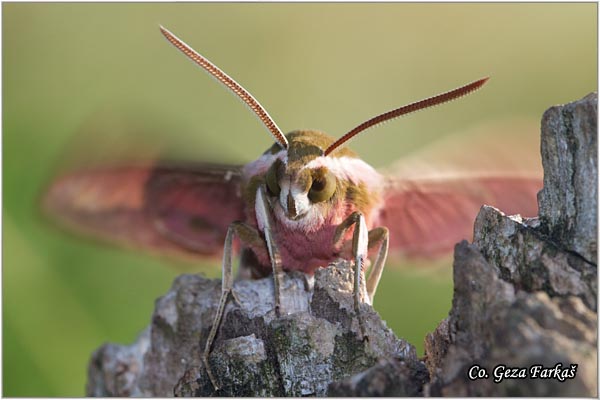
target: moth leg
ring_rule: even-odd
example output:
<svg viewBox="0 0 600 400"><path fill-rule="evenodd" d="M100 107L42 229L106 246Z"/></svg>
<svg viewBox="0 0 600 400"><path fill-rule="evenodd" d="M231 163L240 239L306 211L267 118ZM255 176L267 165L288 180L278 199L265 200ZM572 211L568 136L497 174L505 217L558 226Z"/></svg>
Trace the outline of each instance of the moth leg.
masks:
<svg viewBox="0 0 600 400"><path fill-rule="evenodd" d="M367 339L363 318L360 312L360 302L361 284L364 284L361 279L362 274L368 253L369 236L368 231L364 217L361 212L353 212L350 216L345 219L336 229L334 237L334 245L338 245L346 232L353 224L355 227L352 238L352 254L354 258L354 286L353 290L355 311L357 315L363 340Z"/></svg>
<svg viewBox="0 0 600 400"><path fill-rule="evenodd" d="M369 297L368 301L372 305L375 293L383 271L387 257L389 242L389 230L384 227L377 227L368 232L368 249L370 250L379 244L379 248L375 262L370 269L367 279L366 289ZM345 234L352 225L356 223L358 212L354 212L337 227L334 237L334 248L339 248L343 243Z"/></svg>
<svg viewBox="0 0 600 400"><path fill-rule="evenodd" d="M283 272L281 257L277 245L273 236L273 221L269 203L268 202L264 185L260 185L257 191L256 200L256 213L258 226L263 228L263 230L271 263L274 283L275 309L277 317L281 316L281 301L280 290Z"/></svg>
<svg viewBox="0 0 600 400"><path fill-rule="evenodd" d="M377 245L379 245L379 249L374 263L370 270L369 274L366 280L366 288L371 304L373 304L373 300L384 268L387 257L389 245L389 230L385 227L377 227L368 232L369 249L373 248Z"/></svg>
<svg viewBox="0 0 600 400"><path fill-rule="evenodd" d="M255 248L259 249L266 245L257 230L250 226L242 222L237 221L232 223L228 228L224 244L222 268L222 288L221 295L213 323L206 342L202 360L210 380L217 391L220 387L213 373L209 363L209 356L211 352L214 341L218 332L230 294L239 305L240 303L233 289L233 277L232 264L233 242L234 235L239 238L241 242L251 248Z"/></svg>

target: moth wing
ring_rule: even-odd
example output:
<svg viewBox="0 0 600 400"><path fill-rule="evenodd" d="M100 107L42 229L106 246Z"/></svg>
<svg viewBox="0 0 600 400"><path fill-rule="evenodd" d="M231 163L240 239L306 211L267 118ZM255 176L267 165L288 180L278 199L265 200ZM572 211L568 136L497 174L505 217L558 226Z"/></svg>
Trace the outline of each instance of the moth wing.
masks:
<svg viewBox="0 0 600 400"><path fill-rule="evenodd" d="M455 244L464 239L472 241L474 220L483 204L494 206L509 215L518 214L527 217L537 216L537 193L542 187L541 177L495 176L481 176L479 177L461 177L440 179L406 180L390 180L385 195L385 205L380 218L380 224L390 229L390 254L400 254L410 257L423 257L428 258L442 255L452 250Z"/></svg>
<svg viewBox="0 0 600 400"><path fill-rule="evenodd" d="M243 219L243 204L240 193L240 167L210 164L173 164L163 163L117 167L97 167L63 175L50 186L43 198L43 209L64 227L106 241L136 248L140 248L156 253L188 257L203 256L218 256L221 252L228 225L235 220Z"/></svg>
<svg viewBox="0 0 600 400"><path fill-rule="evenodd" d="M526 217L537 216L537 193L542 187L543 174L539 152L539 121L531 119L509 119L484 123L467 130L446 136L403 158L382 172L388 177L388 182L381 225L390 228L390 252L415 257L436 257L451 251L456 243L464 239L472 240L474 220L483 204L496 207L507 214L520 214Z"/></svg>

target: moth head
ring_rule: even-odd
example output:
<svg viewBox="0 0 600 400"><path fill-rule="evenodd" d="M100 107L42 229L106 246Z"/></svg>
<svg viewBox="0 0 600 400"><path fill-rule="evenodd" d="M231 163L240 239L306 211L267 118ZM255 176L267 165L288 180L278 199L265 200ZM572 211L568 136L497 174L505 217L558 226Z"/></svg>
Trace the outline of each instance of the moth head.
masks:
<svg viewBox="0 0 600 400"><path fill-rule="evenodd" d="M289 219L296 220L302 218L307 215L310 210L314 208L322 208L330 204L335 194L338 186L337 177L325 167L312 168L307 168L291 171L286 169L284 164L278 159L269 169L266 174L265 179L267 190L267 194L276 201Z"/></svg>
<svg viewBox="0 0 600 400"><path fill-rule="evenodd" d="M294 220L300 219L307 215L309 211L317 209L322 210L330 205L338 193L341 186L335 174L325 165L315 162L324 157L324 149L335 140L324 134L316 131L296 131L286 135L289 145L288 150L281 150L276 144L265 154L272 153L277 157L265 173L265 183L268 195L285 214L287 218ZM352 154L346 149L339 154Z"/></svg>

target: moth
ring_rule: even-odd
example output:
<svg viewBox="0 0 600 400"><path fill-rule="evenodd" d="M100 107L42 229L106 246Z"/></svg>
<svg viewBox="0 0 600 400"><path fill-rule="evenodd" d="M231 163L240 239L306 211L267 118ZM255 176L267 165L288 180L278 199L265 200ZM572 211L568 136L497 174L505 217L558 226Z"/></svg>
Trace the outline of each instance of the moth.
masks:
<svg viewBox="0 0 600 400"><path fill-rule="evenodd" d="M44 198L44 208L65 226L89 235L162 253L181 254L196 257L214 257L222 254L222 292L218 308L202 357L210 378L217 389L219 385L210 368L208 358L229 298L234 297L232 263L235 251L234 238L241 242L239 274L254 278L273 275L276 312L280 314L280 282L283 271L300 271L309 274L337 259L352 260L354 267L354 299L355 309L362 329L359 306L361 285L366 287L366 302L372 303L389 251L415 255L432 254L447 251L459 240L469 237L473 219L482 204L492 204L510 212L535 213L535 197L540 185L539 179L504 176L485 176L443 181L404 181L399 177L384 177L345 145L351 138L386 121L462 97L482 87L489 78L480 79L458 88L384 113L368 120L336 139L318 131L296 130L285 135L257 100L232 78L165 28L160 27L163 36L188 58L225 86L247 105L272 135L275 143L254 161L242 166L205 164L180 164L164 162L147 165L98 167L67 173L52 183ZM374 261L366 275L367 263L371 257Z"/></svg>

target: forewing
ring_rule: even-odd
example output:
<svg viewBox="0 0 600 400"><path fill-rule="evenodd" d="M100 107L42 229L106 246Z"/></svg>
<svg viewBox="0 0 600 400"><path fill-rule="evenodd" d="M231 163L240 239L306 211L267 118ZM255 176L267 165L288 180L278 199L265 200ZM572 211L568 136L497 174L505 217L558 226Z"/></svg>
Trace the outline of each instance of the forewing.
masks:
<svg viewBox="0 0 600 400"><path fill-rule="evenodd" d="M163 163L121 167L97 168L66 174L52 184L43 199L43 208L62 225L72 230L110 242L115 242L126 246L146 249L154 253L165 253L184 256L218 256L221 251L228 225L235 220L243 219L243 205L240 195L240 167L205 164L175 164Z"/></svg>
<svg viewBox="0 0 600 400"><path fill-rule="evenodd" d="M405 180L390 180L386 191L385 204L381 217L380 224L390 229L390 252L415 257L433 257L442 255L452 250L455 244L464 239L472 240L474 220L483 204L491 205L510 215L517 214L527 217L537 216L537 193L542 187L542 179L538 177L484 176L476 177L470 176L441 179Z"/></svg>

